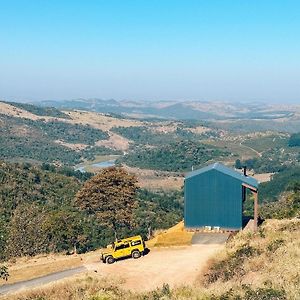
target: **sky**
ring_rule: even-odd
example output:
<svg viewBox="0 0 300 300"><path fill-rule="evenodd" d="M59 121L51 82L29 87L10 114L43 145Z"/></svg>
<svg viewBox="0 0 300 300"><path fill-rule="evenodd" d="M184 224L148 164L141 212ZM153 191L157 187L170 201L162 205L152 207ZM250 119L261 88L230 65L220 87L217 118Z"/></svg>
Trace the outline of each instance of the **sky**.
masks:
<svg viewBox="0 0 300 300"><path fill-rule="evenodd" d="M300 103L300 0L282 0L86 0L0 0L0 100L30 101L56 99L95 98L124 100L156 100L243 101L256 101L286 103Z"/></svg>

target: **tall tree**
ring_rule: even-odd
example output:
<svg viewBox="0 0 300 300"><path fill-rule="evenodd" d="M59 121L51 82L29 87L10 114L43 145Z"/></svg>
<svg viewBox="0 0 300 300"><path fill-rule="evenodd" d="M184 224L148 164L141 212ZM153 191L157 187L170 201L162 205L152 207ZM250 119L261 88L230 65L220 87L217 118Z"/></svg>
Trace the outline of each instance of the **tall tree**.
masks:
<svg viewBox="0 0 300 300"><path fill-rule="evenodd" d="M94 214L98 219L100 224L110 227L114 231L116 238L118 232L123 228L132 228L134 224L134 210L136 207L136 200L137 180L135 176L128 173L123 169L114 167L102 170L99 174L96 175L86 182L82 188L77 194L75 200L75 204L81 209L90 214Z"/></svg>

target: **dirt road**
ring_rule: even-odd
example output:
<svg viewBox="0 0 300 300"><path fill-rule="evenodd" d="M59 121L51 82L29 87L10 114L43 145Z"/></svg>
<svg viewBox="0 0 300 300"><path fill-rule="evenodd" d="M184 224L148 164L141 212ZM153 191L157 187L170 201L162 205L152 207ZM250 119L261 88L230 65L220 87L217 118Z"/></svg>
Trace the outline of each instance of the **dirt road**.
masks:
<svg viewBox="0 0 300 300"><path fill-rule="evenodd" d="M70 277L76 274L86 271L85 267L81 267L75 268L59 272L53 273L48 275L33 279L25 281L19 282L13 284L9 284L0 286L0 295L5 294L23 289L28 289L45 284L60 280L65 278Z"/></svg>
<svg viewBox="0 0 300 300"><path fill-rule="evenodd" d="M149 291L161 286L165 283L169 284L172 287L182 285L192 284L206 264L208 259L224 246L220 244L212 244L208 245L196 245L184 247L157 249L153 250L147 255L137 260L131 259L122 260L110 265L101 263L97 263L86 265L86 268L91 271L95 271L102 276L112 276L124 279L123 288L135 291Z"/></svg>
<svg viewBox="0 0 300 300"><path fill-rule="evenodd" d="M21 289L30 289L45 284L51 283L74 276L85 276L87 272L96 276L109 277L116 279L122 279L122 287L134 291L148 291L162 286L165 282L172 287L176 286L193 284L202 269L206 266L207 260L224 247L224 242L216 241L216 243L202 244L198 244L190 246L163 248L155 248L148 254L136 260L130 258L119 261L111 265L105 264L99 261L86 264L80 267L59 272L30 280L7 285L0 286L0 295L15 292ZM203 237L201 240L206 241L207 237Z"/></svg>

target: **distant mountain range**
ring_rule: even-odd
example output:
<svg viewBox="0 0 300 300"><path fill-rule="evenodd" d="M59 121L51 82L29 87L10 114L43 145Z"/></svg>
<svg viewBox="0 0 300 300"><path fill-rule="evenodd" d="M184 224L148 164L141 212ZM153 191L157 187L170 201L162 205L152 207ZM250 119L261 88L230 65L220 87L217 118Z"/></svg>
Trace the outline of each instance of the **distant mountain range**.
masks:
<svg viewBox="0 0 300 300"><path fill-rule="evenodd" d="M259 103L236 103L214 102L202 102L192 101L188 102L170 101L142 102L132 101L119 101L112 99L107 100L97 99L76 99L72 100L50 100L33 103L46 107L54 107L63 110L81 110L105 113L110 113L139 118L151 118L191 120L212 120L245 119L271 119L290 118L294 116L297 111L300 112L300 106L294 106L270 105Z"/></svg>

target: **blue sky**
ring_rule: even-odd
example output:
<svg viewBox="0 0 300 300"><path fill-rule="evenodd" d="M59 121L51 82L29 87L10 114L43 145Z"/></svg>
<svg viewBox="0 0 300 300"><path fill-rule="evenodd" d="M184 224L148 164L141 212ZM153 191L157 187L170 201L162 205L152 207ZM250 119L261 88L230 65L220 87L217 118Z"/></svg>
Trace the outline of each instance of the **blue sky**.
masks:
<svg viewBox="0 0 300 300"><path fill-rule="evenodd" d="M97 0L78 1L59 0L0 0L0 98L10 100L31 100L85 98L107 98L141 100L190 100L233 101L300 102L300 1L280 0Z"/></svg>

